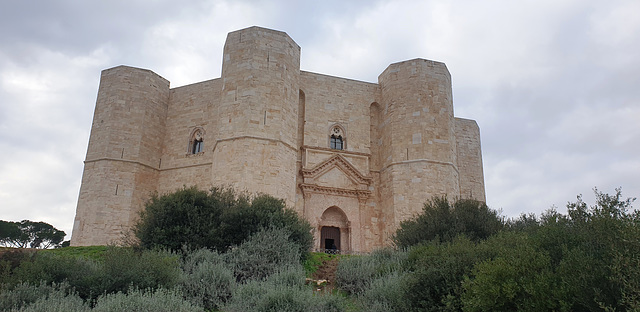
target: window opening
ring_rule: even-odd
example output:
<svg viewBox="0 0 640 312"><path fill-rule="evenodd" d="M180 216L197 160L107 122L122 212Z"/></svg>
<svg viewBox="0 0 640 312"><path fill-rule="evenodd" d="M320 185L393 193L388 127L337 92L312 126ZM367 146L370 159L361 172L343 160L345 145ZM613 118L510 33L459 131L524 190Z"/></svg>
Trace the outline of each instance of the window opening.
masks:
<svg viewBox="0 0 640 312"><path fill-rule="evenodd" d="M196 154L202 152L203 148L203 140L201 139L199 140L195 140L193 144L192 154Z"/></svg>
<svg viewBox="0 0 640 312"><path fill-rule="evenodd" d="M340 150L344 149L343 148L343 143L342 136L338 136L332 135L331 137L330 148Z"/></svg>
<svg viewBox="0 0 640 312"><path fill-rule="evenodd" d="M342 150L345 148L343 132L342 129L338 126L334 126L331 131L330 140L330 144L329 144L331 149Z"/></svg>
<svg viewBox="0 0 640 312"><path fill-rule="evenodd" d="M193 154L197 154L203 152L204 150L203 130L199 129L194 132L192 136L191 143L190 153Z"/></svg>

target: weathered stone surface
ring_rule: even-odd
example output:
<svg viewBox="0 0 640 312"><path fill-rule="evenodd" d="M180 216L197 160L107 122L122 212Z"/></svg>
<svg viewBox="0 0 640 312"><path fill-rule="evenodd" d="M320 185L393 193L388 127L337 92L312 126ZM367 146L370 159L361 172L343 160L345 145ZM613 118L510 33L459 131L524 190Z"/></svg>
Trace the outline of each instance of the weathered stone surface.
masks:
<svg viewBox="0 0 640 312"><path fill-rule="evenodd" d="M286 33L257 27L252 27L230 33L225 44L222 74L220 78L171 89L167 80L148 70L122 66L103 71L100 84L72 237L72 245L99 245L114 242L132 225L150 194L171 192L183 186L195 185L203 189L218 185L225 185L252 192L262 192L284 199L288 205L310 221L314 227L315 248L327 248L330 242L344 251L367 251L389 244L389 237L403 221L420 212L425 201L435 195L447 195L451 198L485 199L479 129L475 121L454 118L450 75L444 63L418 59L391 64L380 76L377 84L300 71L300 48ZM341 137L343 150L331 149L331 135Z"/></svg>

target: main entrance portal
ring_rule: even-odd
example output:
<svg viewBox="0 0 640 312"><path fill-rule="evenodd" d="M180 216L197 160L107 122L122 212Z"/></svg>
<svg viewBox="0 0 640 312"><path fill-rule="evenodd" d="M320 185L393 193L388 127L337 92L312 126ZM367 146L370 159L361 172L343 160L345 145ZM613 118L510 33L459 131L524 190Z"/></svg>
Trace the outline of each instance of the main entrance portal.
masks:
<svg viewBox="0 0 640 312"><path fill-rule="evenodd" d="M322 215L319 223L320 237L320 242L316 246L323 250L347 251L351 250L349 237L350 229L349 231L350 224L344 212L339 208L334 206L325 210Z"/></svg>
<svg viewBox="0 0 640 312"><path fill-rule="evenodd" d="M321 249L336 250L340 250L340 229L337 227L326 226L321 228Z"/></svg>

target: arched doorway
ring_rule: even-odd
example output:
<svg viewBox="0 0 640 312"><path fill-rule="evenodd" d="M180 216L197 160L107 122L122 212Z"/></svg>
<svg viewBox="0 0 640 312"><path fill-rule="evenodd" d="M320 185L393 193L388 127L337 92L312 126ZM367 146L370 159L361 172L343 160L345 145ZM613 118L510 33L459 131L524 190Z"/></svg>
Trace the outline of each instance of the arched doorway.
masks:
<svg viewBox="0 0 640 312"><path fill-rule="evenodd" d="M340 237L340 229L337 227L328 226L324 226L321 230L321 249L334 250L341 250Z"/></svg>
<svg viewBox="0 0 640 312"><path fill-rule="evenodd" d="M325 210L322 216L319 224L320 232L320 240L319 245L320 249L325 250L345 251L350 250L349 229L350 224L344 212L339 208L334 206Z"/></svg>

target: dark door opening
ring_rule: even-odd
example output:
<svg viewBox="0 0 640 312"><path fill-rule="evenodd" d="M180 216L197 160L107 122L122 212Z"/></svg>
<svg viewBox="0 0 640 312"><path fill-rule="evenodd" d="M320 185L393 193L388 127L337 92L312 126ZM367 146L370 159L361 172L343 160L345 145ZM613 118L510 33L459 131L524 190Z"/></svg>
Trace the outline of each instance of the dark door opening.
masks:
<svg viewBox="0 0 640 312"><path fill-rule="evenodd" d="M337 227L322 227L321 232L321 249L340 250L340 229Z"/></svg>
<svg viewBox="0 0 640 312"><path fill-rule="evenodd" d="M325 239L325 249L336 250L337 248L337 246L335 244L334 239Z"/></svg>

